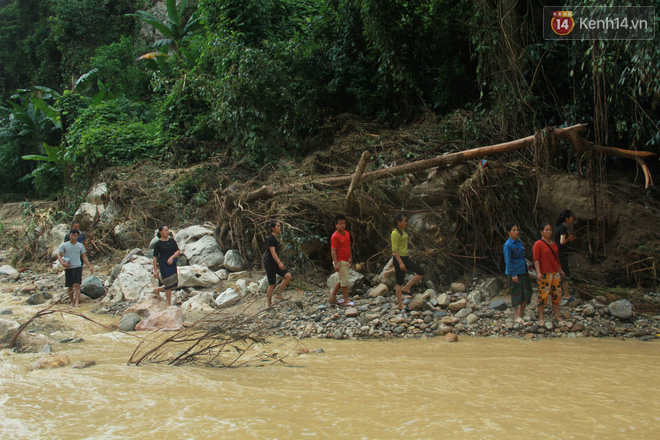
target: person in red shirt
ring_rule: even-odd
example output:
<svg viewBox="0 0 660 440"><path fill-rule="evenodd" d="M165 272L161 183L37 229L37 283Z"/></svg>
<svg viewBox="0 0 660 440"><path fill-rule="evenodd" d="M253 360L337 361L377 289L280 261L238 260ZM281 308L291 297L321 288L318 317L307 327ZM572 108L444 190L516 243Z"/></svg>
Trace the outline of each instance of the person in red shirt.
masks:
<svg viewBox="0 0 660 440"><path fill-rule="evenodd" d="M538 323L541 326L545 324L544 317L544 309L550 296L553 308L553 315L555 320L562 322L564 321L559 315L559 305L561 298L561 278L564 274L559 260L557 244L552 240L553 234L551 223L544 223L540 229L542 236L534 245L532 250L533 254L534 264L537 274L539 302L538 309L539 318Z"/></svg>
<svg viewBox="0 0 660 440"><path fill-rule="evenodd" d="M333 288L329 299L327 300L332 304L340 304L336 297L341 287L344 299L343 303L347 306L354 306L354 302L349 300L348 290L349 284L349 268L352 264L352 260L350 242L350 234L346 229L346 219L344 215L338 214L335 218L335 222L336 230L331 237L331 252L333 261L334 269L339 275L338 281Z"/></svg>

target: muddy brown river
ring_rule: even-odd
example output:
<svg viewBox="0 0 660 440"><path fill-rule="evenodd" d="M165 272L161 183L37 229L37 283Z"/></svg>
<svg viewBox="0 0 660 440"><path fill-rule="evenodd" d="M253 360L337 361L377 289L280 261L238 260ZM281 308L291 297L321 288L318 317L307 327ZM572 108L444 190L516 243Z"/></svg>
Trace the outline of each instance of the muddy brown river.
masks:
<svg viewBox="0 0 660 440"><path fill-rule="evenodd" d="M41 354L13 354L6 350L0 351L0 439L109 439L304 438L349 438L372 439L403 438L499 439L506 438L595 439L660 439L660 344L628 340L606 339L548 339L535 342L506 338L461 338L458 343L448 344L440 338L382 341L340 341L309 339L302 341L312 353L287 358L286 363L258 368L216 369L190 366L176 367L152 364L136 367L125 364L138 340L124 334L102 330L75 317L63 317L86 342L75 344L54 344L53 352L68 355L72 361L94 359L97 365L81 370L66 368L29 371L30 364L40 358ZM320 347L325 353L312 352Z"/></svg>

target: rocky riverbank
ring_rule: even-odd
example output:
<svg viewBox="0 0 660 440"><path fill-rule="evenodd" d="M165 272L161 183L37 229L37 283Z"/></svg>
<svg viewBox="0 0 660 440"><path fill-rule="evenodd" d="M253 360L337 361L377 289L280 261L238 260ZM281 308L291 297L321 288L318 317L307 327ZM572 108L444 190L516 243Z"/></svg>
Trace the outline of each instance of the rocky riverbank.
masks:
<svg viewBox="0 0 660 440"><path fill-rule="evenodd" d="M174 292L174 307L167 308L163 300L144 292L135 299L118 301L107 293L96 299L83 296L83 306L79 311L94 319L94 315L112 315L116 326L122 331L168 329L173 330L186 326L213 312L226 318L234 313L249 316L241 322L261 336L346 339L443 337L451 342L463 335L489 337L511 337L524 339L598 337L637 338L643 340L654 340L660 332L660 317L636 313L626 299L607 304L606 298L579 299L561 307L562 322L548 320L542 327L536 321L536 300L528 309L523 323L514 322L507 289L500 278L475 279L470 285L455 282L445 290L428 282L424 288L404 298L410 311L398 311L390 283L387 267L380 275L366 276L351 270L351 296L356 305L350 307L327 304L329 286L335 283L334 277L327 278L297 276L297 286L286 291L284 300L267 310L262 273L242 271L232 273L224 269L204 287L185 287ZM55 270L39 273L28 270L21 273L4 270L10 274L1 275L3 302L0 323L0 342L6 344L26 317L44 307L63 300L62 274ZM54 343L80 342L85 336L66 333L66 328L52 325L44 326L37 320L28 327L21 350L49 352ZM124 267L145 257L135 255L122 263ZM113 271L109 271L106 281L111 279ZM17 308L22 313L12 316Z"/></svg>

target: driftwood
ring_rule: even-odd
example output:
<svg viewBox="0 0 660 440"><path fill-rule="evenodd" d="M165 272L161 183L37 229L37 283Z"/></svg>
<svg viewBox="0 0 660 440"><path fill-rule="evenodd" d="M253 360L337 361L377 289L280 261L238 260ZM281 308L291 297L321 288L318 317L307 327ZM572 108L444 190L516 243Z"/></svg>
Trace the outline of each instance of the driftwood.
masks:
<svg viewBox="0 0 660 440"><path fill-rule="evenodd" d="M361 175L356 184L379 180L417 172L441 166L457 164L495 154L499 154L525 148L534 144L536 136L532 135L518 140L446 154L432 158L368 172ZM310 184L332 186L350 185L360 170L359 166L354 174L330 177L279 186L264 186L247 194L246 200L249 201L270 198ZM587 128L585 123L563 128L552 128L548 130L550 136L569 141L581 156L589 152L589 145L579 134ZM655 153L644 151L634 151L596 145L590 146L599 153L637 160L644 172L647 188L653 185L652 179L648 168L644 162L644 158L652 157ZM355 190L353 187L347 197Z"/></svg>
<svg viewBox="0 0 660 440"><path fill-rule="evenodd" d="M358 188L361 183L361 179L367 164L369 160L370 155L368 151L364 151L361 157L357 167L346 195L345 201L344 212L350 212L354 201L353 192Z"/></svg>

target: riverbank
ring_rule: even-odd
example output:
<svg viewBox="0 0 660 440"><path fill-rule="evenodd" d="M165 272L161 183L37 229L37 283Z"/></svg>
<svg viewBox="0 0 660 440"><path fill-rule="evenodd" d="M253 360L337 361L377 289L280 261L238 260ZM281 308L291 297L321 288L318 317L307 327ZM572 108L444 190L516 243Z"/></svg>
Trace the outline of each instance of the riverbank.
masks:
<svg viewBox="0 0 660 440"><path fill-rule="evenodd" d="M535 298L527 310L524 323L514 322L509 298L501 280L495 278L475 279L472 284L454 283L449 290L435 289L430 282L426 287L404 297L410 311L399 311L390 290L385 284L353 286L352 296L355 306L329 305L327 281L317 276L296 277L294 285L285 292L285 300L276 302L273 308L267 308L265 294L259 292L257 287L264 274L244 272L241 278L221 281L218 285L200 292L191 287L173 292L174 303L182 312L184 326L189 326L206 316L206 326L237 322L235 316L242 316L241 329L263 337L282 337L336 339L373 339L446 337L450 341L466 336L529 339L598 337L631 338L647 341L657 338L660 331L660 316L632 312L627 318L614 316L617 312L602 296L588 300L578 299L561 307L562 322L549 320L551 313L546 313L546 325L538 325ZM63 281L61 271L50 270L43 272L25 271L15 280L3 277L0 287L0 312L5 320L21 324L38 311L63 299ZM57 329L57 318L50 318L51 325L44 325L38 319L28 327L26 333L35 340L21 348L28 351L49 351L62 340L73 340L86 336L63 332L65 325ZM106 302L103 298L91 300L83 295L83 307L77 310L92 319L101 321L111 329L118 326L125 310L137 301ZM226 291L238 292L231 303L218 306L215 300ZM66 308L67 301L62 301L62 308ZM648 292L653 299L658 295Z"/></svg>

